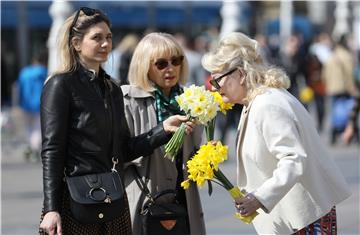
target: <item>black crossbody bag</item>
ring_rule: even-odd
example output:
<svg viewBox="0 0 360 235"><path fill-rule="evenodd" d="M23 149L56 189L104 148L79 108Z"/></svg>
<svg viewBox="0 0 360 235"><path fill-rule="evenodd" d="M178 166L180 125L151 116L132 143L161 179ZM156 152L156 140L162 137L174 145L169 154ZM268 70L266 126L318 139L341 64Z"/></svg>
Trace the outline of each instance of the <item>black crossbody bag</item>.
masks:
<svg viewBox="0 0 360 235"><path fill-rule="evenodd" d="M135 175L135 180L141 190L147 198L141 209L140 214L142 225L142 234L149 235L189 235L189 227L187 223L187 211L184 205L180 204L176 199L176 191L172 189L165 190L158 193L153 196L150 192L147 186L146 182L143 181L139 174L139 173L134 165L132 165ZM174 194L174 201L167 203L160 203L156 201L163 196L170 194ZM148 162L146 175L148 175L150 163L150 158Z"/></svg>
<svg viewBox="0 0 360 235"><path fill-rule="evenodd" d="M115 141L117 130L115 125L114 116L112 108L114 103L113 98L110 91L111 104L110 105L111 117L113 133L112 140L112 157L113 167L107 172L80 176L66 177L66 181L70 194L70 208L73 218L82 223L88 224L89 223L101 223L110 221L120 216L125 207L124 196L124 185L115 167L118 162Z"/></svg>

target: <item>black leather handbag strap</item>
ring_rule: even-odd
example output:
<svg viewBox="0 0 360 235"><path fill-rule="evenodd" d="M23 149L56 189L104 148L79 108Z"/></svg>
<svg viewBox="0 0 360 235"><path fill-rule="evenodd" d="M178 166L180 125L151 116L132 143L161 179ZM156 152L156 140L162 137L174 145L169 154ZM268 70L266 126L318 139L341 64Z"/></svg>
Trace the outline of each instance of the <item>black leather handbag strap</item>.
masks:
<svg viewBox="0 0 360 235"><path fill-rule="evenodd" d="M117 127L116 123L117 124L113 108L115 104L112 94L112 88L113 84L112 83L106 79L104 80L105 86L105 97L107 92L110 99L110 111L111 115L110 115L112 126L112 158L113 166L111 170L114 171L116 171L115 167L118 162L118 156L116 148L115 139L117 135L118 131Z"/></svg>
<svg viewBox="0 0 360 235"><path fill-rule="evenodd" d="M176 199L177 192L176 194L176 190L172 189L167 189L157 193L153 196L150 191L148 187L147 188L147 183L149 179L148 177L149 173L150 165L150 157L149 159L146 171L146 181L143 181L135 165L131 165L131 166L133 169L135 176L135 181L140 189L145 195L145 196L149 198L150 202L153 203L159 198L165 195L169 194L173 194Z"/></svg>
<svg viewBox="0 0 360 235"><path fill-rule="evenodd" d="M154 200L148 187L147 188L147 184L149 180L150 167L151 159L152 158L148 158L148 161L146 166L145 181L142 180L142 178L139 173L136 166L134 165L129 166L131 167L134 173L135 177L135 181L140 189L145 195L147 197L152 201L154 201Z"/></svg>

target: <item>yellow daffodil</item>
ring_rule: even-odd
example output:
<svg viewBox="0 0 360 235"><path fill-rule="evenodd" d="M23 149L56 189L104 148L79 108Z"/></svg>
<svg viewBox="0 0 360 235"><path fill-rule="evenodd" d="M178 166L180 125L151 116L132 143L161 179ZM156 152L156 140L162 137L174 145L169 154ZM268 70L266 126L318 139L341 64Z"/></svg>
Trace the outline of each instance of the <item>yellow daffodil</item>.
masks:
<svg viewBox="0 0 360 235"><path fill-rule="evenodd" d="M204 86L199 86L191 85L190 87L184 88L184 92L180 95L175 98L179 105L182 110L188 115L189 119L193 120L197 123L199 123L203 125L207 125L210 121L214 119L219 109L219 104L215 100L213 96L210 91L206 90ZM170 140L165 147L165 156L173 161L179 150L183 142L185 134L185 125L181 125Z"/></svg>
<svg viewBox="0 0 360 235"><path fill-rule="evenodd" d="M231 103L225 103L223 100L221 95L219 94L221 93L215 92L210 93L214 96L215 102L217 102L218 103L220 107L220 111L226 115L227 111L228 110L233 109L231 108L235 105Z"/></svg>
<svg viewBox="0 0 360 235"><path fill-rule="evenodd" d="M217 182L229 191L230 195L234 198L243 197L244 195L240 192L239 188L233 186L231 183L221 171L219 168L219 164L227 160L228 147L224 145L219 141L215 142L210 140L207 144L202 145L195 155L187 162L187 166L188 178L180 184L186 190L189 186L189 181L192 181L196 183L198 187L202 187L208 179L209 180ZM256 212L249 216L242 216L238 213L234 216L246 223L250 223L254 219L258 212Z"/></svg>
<svg viewBox="0 0 360 235"><path fill-rule="evenodd" d="M190 184L189 180L186 180L181 183L181 187L185 188L183 189L188 189L190 185Z"/></svg>

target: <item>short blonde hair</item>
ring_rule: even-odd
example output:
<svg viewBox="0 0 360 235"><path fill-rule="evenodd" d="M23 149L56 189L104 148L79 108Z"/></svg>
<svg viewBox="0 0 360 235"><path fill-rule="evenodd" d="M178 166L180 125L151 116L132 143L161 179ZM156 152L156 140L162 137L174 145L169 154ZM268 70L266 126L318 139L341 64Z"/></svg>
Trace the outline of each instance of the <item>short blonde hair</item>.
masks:
<svg viewBox="0 0 360 235"><path fill-rule="evenodd" d="M246 75L246 85L248 92L246 99L250 102L257 95L263 92L265 88L269 87L278 88L283 88L287 89L290 85L290 81L286 74L281 69L265 64L261 55L259 45L256 41L246 36L245 34L237 32L233 32L221 39L214 50L204 55L202 59L202 64L205 69L212 73L219 73L230 70L234 68L238 68L244 70Z"/></svg>
<svg viewBox="0 0 360 235"><path fill-rule="evenodd" d="M150 67L150 64L154 59L170 55L171 56L185 56L181 66L179 84L185 84L187 79L188 73L188 63L183 50L176 40L172 35L165 33L155 32L147 35L140 41L135 50L132 57L129 69L128 79L131 85L137 86L146 91L151 91L155 90L153 82L149 79L148 75Z"/></svg>

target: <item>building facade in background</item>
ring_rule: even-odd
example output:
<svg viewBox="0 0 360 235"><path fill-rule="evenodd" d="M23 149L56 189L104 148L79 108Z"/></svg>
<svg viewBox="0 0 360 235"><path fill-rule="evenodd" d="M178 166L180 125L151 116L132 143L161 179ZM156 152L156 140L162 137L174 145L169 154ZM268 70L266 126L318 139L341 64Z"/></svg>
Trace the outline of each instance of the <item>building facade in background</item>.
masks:
<svg viewBox="0 0 360 235"><path fill-rule="evenodd" d="M214 30L220 32L224 22L238 19L240 22L236 30L242 31L253 37L259 33L269 37L280 34L280 21L279 17L281 6L281 1L252 1L239 3L235 6L238 14L232 9L221 1L88 1L69 1L75 11L82 6L101 9L108 15L112 23L112 29L114 37L114 46L128 33L135 33L142 37L144 32L155 31L162 31L170 33L176 33L181 32L191 39L197 36ZM7 79L6 85L16 80L19 70L24 66L30 63L31 56L37 51L47 45L52 19L49 12L52 1L1 1L1 44L2 62L6 67L6 77L1 79ZM336 11L337 2L331 1L292 1L291 28L294 33L301 34L306 42L310 42L315 32L324 31L331 34L336 22ZM351 27L351 23L356 18L352 10L355 6L359 7L356 2L347 2L349 16L346 19Z"/></svg>

